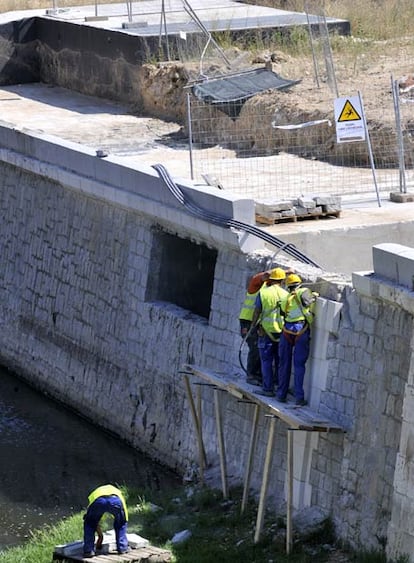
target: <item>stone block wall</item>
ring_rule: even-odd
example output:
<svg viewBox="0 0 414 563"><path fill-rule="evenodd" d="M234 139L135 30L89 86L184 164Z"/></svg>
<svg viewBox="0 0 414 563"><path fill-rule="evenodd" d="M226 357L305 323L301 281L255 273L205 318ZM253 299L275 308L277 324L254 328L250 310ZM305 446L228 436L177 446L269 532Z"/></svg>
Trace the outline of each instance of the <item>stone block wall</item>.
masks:
<svg viewBox="0 0 414 563"><path fill-rule="evenodd" d="M272 253L259 248L260 242L190 216L163 191L162 185L152 169L123 169L115 159L103 161L77 147L3 126L0 130L0 204L3 220L0 224L0 360L33 385L119 435L130 444L182 473L198 462L197 443L180 368L186 363L197 364L220 374L244 380L238 357L240 342L238 316L248 276L269 266ZM332 515L339 536L353 545L378 548L387 540L391 554L411 552L412 534L409 517L414 510L410 485L411 444L412 354L414 299L409 283L411 272L406 250L380 247L374 249L374 272L354 274L352 281L279 258L282 266L292 265L320 293L306 383L312 410L343 425L346 435L295 433L294 503L297 510L312 504ZM225 393L221 398L229 476L239 483L243 480L251 428L252 407ZM253 202L234 199L215 188L186 185L182 188L204 207L224 209L233 217L248 221L254 214ZM286 451L286 426L278 421L269 496L278 515L285 511ZM213 468L218 466L218 449L212 388L202 387L203 428L207 457ZM253 492L260 488L268 431L268 418L261 416L252 481ZM179 290L191 276L189 307L179 305L183 295ZM195 312L198 294L210 292L200 314ZM171 280L172 298L165 299L164 274ZM404 260L404 269L384 265L382 261ZM211 264L201 277L196 273L207 264ZM174 279L174 265L182 267ZM405 276L394 280L395 271Z"/></svg>

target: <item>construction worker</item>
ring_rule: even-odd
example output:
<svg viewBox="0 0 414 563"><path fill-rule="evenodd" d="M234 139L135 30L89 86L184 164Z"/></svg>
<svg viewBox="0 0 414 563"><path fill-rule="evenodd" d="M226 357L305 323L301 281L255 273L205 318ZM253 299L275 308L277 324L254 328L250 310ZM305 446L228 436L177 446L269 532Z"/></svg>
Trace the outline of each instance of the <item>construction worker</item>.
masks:
<svg viewBox="0 0 414 563"><path fill-rule="evenodd" d="M258 345L261 362L263 380L262 389L259 394L270 397L275 395L274 388L278 383L279 345L279 340L283 325L283 320L280 307L281 303L289 293L281 286L286 277L285 271L279 267L271 270L266 284L260 290L256 298L255 307L252 322L255 326L258 322Z"/></svg>
<svg viewBox="0 0 414 563"><path fill-rule="evenodd" d="M252 321L255 305L256 297L259 291L270 275L270 270L258 273L250 278L246 294L239 316L241 338L245 339L248 347L247 364L246 368L247 374L246 382L255 385L262 385L262 377L260 357L258 347L258 339L256 326L252 326Z"/></svg>
<svg viewBox="0 0 414 563"><path fill-rule="evenodd" d="M308 288L302 287L302 279L297 274L290 274L285 281L289 293L283 300L281 306L284 319L284 325L280 340L279 353L280 357L279 370L279 383L277 391L277 399L285 403L290 381L293 355L294 379L294 392L297 406L305 406L307 402L304 397L303 383L305 374L306 362L309 356L310 348L310 327L314 318L313 308L318 294L313 292Z"/></svg>
<svg viewBox="0 0 414 563"><path fill-rule="evenodd" d="M97 549L101 548L103 537L100 526L100 520L105 513L111 514L114 518L114 527L117 549L119 554L126 553L129 551L127 535L127 529L128 513L126 503L123 495L121 491L113 485L108 484L99 487L88 495L88 506L86 514L84 516L84 537L83 558L95 557L94 545L95 541L95 532L98 536Z"/></svg>

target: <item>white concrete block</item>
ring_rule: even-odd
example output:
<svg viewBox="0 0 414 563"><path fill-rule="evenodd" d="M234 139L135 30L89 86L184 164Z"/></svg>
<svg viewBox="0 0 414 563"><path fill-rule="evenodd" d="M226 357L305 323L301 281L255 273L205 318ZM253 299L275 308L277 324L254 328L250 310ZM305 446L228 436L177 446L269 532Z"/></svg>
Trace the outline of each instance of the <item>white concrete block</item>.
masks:
<svg viewBox="0 0 414 563"><path fill-rule="evenodd" d="M55 547L54 552L60 555L67 556L75 556L82 553L83 549L83 540L77 540L77 541L66 544L59 545ZM115 531L113 530L109 530L103 534L103 540L101 552L106 553L117 550ZM127 535L129 546L134 549L137 549L148 546L150 541L134 533L128 533Z"/></svg>
<svg viewBox="0 0 414 563"><path fill-rule="evenodd" d="M373 262L375 274L382 277L413 290L414 288L414 249L406 246L394 243L385 243L373 246Z"/></svg>
<svg viewBox="0 0 414 563"><path fill-rule="evenodd" d="M355 290L360 294L367 296L372 296L372 282L371 278L373 275L373 271L363 271L361 272L356 272L352 273L352 283Z"/></svg>

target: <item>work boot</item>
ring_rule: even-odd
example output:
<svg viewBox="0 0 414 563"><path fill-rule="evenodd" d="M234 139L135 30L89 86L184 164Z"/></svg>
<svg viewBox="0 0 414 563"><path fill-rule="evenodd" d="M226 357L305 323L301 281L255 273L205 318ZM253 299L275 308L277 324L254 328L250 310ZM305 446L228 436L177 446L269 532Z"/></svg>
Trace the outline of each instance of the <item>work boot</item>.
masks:
<svg viewBox="0 0 414 563"><path fill-rule="evenodd" d="M263 389L261 390L256 391L256 394L268 397L274 397L275 395L273 391L270 391L264 390Z"/></svg>
<svg viewBox="0 0 414 563"><path fill-rule="evenodd" d="M296 400L296 406L305 406L309 403L304 399L300 399Z"/></svg>
<svg viewBox="0 0 414 563"><path fill-rule="evenodd" d="M262 384L261 380L260 380L257 378L252 376L248 376L246 379L246 381L247 383L252 385L261 386Z"/></svg>

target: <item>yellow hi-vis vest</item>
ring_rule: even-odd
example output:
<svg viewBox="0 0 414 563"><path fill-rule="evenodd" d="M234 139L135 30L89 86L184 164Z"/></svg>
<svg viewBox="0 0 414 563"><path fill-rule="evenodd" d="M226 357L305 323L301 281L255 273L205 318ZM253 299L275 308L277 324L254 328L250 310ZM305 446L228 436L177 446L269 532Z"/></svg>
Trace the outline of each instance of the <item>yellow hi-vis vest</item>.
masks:
<svg viewBox="0 0 414 563"><path fill-rule="evenodd" d="M121 491L115 487L111 485L103 485L94 490L88 497L88 507L98 498L102 496L110 496L115 495L119 497L122 503L126 519L128 522L128 512L125 500L123 495Z"/></svg>
<svg viewBox="0 0 414 563"><path fill-rule="evenodd" d="M260 318L260 323L263 329L270 338L273 340L272 333L281 333L283 326L283 319L280 306L283 299L288 295L287 291L278 285L264 286L260 291L260 295L262 306L262 310Z"/></svg>
<svg viewBox="0 0 414 563"><path fill-rule="evenodd" d="M255 303L256 297L259 292L259 291L253 293L248 293L247 291L239 316L239 320L252 321L255 307Z"/></svg>
<svg viewBox="0 0 414 563"><path fill-rule="evenodd" d="M314 318L313 310L317 295L316 293L312 292L314 299L313 303L307 307L303 306L301 299L302 294L307 291L311 291L307 288L298 288L287 296L283 301L281 305L282 310L285 316L285 322L297 322L305 319L309 325L313 322Z"/></svg>

